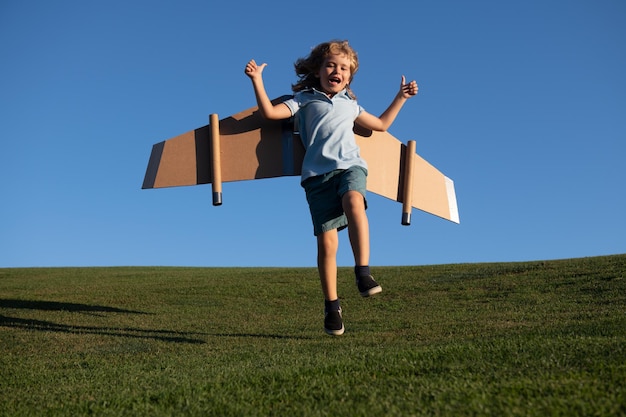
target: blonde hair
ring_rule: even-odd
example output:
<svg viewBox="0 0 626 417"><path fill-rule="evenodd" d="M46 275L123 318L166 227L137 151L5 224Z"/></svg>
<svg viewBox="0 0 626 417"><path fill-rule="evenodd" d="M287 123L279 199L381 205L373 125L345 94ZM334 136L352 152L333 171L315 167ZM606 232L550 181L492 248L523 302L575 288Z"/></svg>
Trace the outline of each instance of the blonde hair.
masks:
<svg viewBox="0 0 626 417"><path fill-rule="evenodd" d="M345 54L349 59L351 63L350 68L351 75L347 87L348 93L352 98L356 98L349 86L353 78L359 67L358 56L356 52L349 44L347 40L334 40L322 43L314 47L306 58L299 58L294 64L296 74L299 78L298 82L292 85L292 91L296 92L311 88L320 88L320 79L317 77L326 57L335 54Z"/></svg>

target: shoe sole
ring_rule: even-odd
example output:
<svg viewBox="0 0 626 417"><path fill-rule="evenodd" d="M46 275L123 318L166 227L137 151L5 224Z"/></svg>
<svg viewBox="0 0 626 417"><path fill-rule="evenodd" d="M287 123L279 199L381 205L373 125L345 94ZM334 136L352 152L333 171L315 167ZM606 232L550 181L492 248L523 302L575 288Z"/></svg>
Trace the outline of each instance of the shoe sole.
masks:
<svg viewBox="0 0 626 417"><path fill-rule="evenodd" d="M339 336L343 334L345 330L345 328L343 325L342 328L338 330L333 330L325 328L324 329L327 334L333 336Z"/></svg>
<svg viewBox="0 0 626 417"><path fill-rule="evenodd" d="M363 297L368 297L382 292L382 287L380 286L375 286L377 287L370 288L370 289L366 291L360 292L360 295Z"/></svg>

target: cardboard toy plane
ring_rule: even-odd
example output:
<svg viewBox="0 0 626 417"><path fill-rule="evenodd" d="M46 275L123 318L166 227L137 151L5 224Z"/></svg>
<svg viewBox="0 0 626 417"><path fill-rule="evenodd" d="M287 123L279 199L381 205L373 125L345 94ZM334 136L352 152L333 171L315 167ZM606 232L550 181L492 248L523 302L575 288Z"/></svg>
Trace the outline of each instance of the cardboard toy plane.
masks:
<svg viewBox="0 0 626 417"><path fill-rule="evenodd" d="M303 145L293 130L293 121L275 121L263 119L256 106L232 116L219 120L217 114L210 114L210 124L153 145L142 188L146 189L207 184L212 183L213 205L222 205L222 182L236 181L300 175L304 153ZM453 181L415 153L416 141L410 141L405 145L387 132L369 131L355 124L355 136L362 156L368 163L367 190L395 201L402 203L402 225L410 225L412 207L453 222L460 223ZM285 100L291 96L282 96L272 101L276 104Z"/></svg>

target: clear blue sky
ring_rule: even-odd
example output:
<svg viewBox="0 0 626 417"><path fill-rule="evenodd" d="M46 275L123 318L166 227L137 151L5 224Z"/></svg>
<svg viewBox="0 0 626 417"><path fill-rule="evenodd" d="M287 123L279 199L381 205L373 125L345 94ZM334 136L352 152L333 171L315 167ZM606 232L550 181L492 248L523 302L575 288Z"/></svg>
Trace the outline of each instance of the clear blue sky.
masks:
<svg viewBox="0 0 626 417"><path fill-rule="evenodd" d="M540 260L626 253L626 2L620 0L442 1L326 2L258 1L38 1L4 0L0 1L0 178L0 267L162 265L203 266L315 266L316 249L305 198L296 177L224 184L224 205L212 207L210 186L141 190L151 145L208 123L210 112L225 117L255 105L251 84L242 71L250 58L269 63L263 74L271 97L287 94L295 77L292 64L314 45L333 38L348 39L359 54L361 67L352 85L362 105L372 113L382 113L396 92L402 74L419 82L420 94L408 102L389 131L402 141L417 140L417 152L455 181L461 225L414 210L411 227L400 226L401 205L370 194L372 265L411 265ZM341 234L339 265L353 265L346 232Z"/></svg>

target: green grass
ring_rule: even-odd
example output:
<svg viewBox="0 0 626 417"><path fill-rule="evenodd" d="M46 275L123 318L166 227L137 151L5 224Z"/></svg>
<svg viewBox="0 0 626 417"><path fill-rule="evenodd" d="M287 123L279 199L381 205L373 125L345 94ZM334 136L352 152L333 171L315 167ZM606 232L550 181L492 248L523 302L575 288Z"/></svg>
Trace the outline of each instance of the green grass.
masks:
<svg viewBox="0 0 626 417"><path fill-rule="evenodd" d="M147 416L613 416L626 415L626 255L558 261L376 268L372 270L384 289L382 295L363 300L354 287L350 268L341 268L339 281L346 331L342 337L328 337L322 330L323 302L315 268L68 268L0 269L0 416L50 415Z"/></svg>

